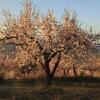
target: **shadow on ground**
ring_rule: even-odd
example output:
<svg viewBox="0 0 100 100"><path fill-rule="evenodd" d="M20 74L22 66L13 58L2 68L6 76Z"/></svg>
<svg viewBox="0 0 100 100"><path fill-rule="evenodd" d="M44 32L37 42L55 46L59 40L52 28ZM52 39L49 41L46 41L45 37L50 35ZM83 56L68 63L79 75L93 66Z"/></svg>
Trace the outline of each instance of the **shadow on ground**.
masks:
<svg viewBox="0 0 100 100"><path fill-rule="evenodd" d="M48 87L45 87L45 86L42 79L40 80L27 80L15 81L17 80L1 81L0 84L0 100L100 100L100 79L96 78L82 78L76 77L78 78L57 78L54 80L52 85Z"/></svg>

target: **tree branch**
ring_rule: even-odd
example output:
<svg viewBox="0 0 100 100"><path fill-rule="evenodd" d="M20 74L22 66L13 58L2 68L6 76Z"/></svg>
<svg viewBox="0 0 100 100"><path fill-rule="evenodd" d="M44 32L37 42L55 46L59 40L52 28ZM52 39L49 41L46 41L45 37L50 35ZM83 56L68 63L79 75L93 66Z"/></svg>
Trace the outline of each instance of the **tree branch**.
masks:
<svg viewBox="0 0 100 100"><path fill-rule="evenodd" d="M13 39L13 38L17 39L19 37L13 36L9 36L7 37L7 36L1 39L0 40L0 41Z"/></svg>
<svg viewBox="0 0 100 100"><path fill-rule="evenodd" d="M50 62L57 54L57 52L55 52L49 56L48 61Z"/></svg>
<svg viewBox="0 0 100 100"><path fill-rule="evenodd" d="M53 76L59 64L61 57L61 53L58 54L57 62L56 62L51 74Z"/></svg>

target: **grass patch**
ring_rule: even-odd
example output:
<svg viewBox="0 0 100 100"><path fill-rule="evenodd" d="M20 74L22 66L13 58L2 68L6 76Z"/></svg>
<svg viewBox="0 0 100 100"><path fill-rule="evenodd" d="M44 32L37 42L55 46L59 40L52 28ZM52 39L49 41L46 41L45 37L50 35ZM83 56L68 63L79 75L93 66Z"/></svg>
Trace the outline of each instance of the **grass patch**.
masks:
<svg viewBox="0 0 100 100"><path fill-rule="evenodd" d="M57 86L62 85L68 86L66 85L70 86L68 85L72 86L74 85L83 86L94 86L92 85L100 86L100 78L92 77L67 77L69 78L64 77L58 78L57 77L53 79L52 84L53 85L59 85ZM15 80L6 80L0 79L0 85L4 85L13 86L11 85L16 86L24 86L22 87L27 86L34 86L32 87L40 86L44 86L45 84L45 78L40 78L38 79L29 79Z"/></svg>
<svg viewBox="0 0 100 100"><path fill-rule="evenodd" d="M71 77L65 78L67 77L64 77L60 78L55 78L53 82L53 84L59 85L63 84L61 85L75 85L84 86L82 85L87 86L89 85L90 86L97 84L95 85L100 86L100 78L94 77Z"/></svg>
<svg viewBox="0 0 100 100"><path fill-rule="evenodd" d="M56 78L53 80L58 81L61 83L62 82L68 83L72 82L76 82L83 83L83 82L88 83L100 83L100 78L94 77L71 77L65 78L67 77L63 77L59 78Z"/></svg>
<svg viewBox="0 0 100 100"><path fill-rule="evenodd" d="M11 81L11 79L7 80L2 79L1 81L0 79L0 85L5 86L19 86L23 87L27 86L30 87L30 86L34 87L39 86L45 84L45 81L44 80L46 79L42 78L40 79L28 79L16 80L12 79Z"/></svg>

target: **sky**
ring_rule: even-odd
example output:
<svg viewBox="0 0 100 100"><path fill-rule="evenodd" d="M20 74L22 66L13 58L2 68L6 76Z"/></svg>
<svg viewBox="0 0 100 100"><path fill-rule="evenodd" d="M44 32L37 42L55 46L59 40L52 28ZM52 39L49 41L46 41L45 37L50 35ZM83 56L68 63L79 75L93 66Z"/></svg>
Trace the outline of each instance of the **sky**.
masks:
<svg viewBox="0 0 100 100"><path fill-rule="evenodd" d="M56 15L59 20L62 16L65 8L72 9L70 10L75 10L77 13L79 21L82 25L83 27L87 29L92 26L94 31L99 32L100 30L100 0L31 0L34 6L35 4L37 8L39 8L41 13L46 13L48 9L53 9L55 15L55 17ZM19 13L22 7L22 5L25 0L0 0L0 22L3 22L4 21L3 14L2 10L9 10L14 14L15 14Z"/></svg>

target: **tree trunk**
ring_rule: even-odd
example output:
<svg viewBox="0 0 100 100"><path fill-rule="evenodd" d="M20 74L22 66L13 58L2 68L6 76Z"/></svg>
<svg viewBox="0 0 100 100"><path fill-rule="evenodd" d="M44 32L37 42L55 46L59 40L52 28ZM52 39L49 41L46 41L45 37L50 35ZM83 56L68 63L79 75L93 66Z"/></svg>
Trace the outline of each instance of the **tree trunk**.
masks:
<svg viewBox="0 0 100 100"><path fill-rule="evenodd" d="M74 75L77 76L77 73L75 69L73 69L74 71Z"/></svg>
<svg viewBox="0 0 100 100"><path fill-rule="evenodd" d="M46 86L50 86L52 83L53 78L51 74L48 76L46 76Z"/></svg>
<svg viewBox="0 0 100 100"><path fill-rule="evenodd" d="M50 65L49 64L51 60L47 60L46 56L45 59L45 64L43 66L44 69L46 74L46 86L48 86L52 84L52 81L54 77L55 72L58 66L61 56L62 55L58 55L57 61L54 66L52 71L50 71Z"/></svg>
<svg viewBox="0 0 100 100"><path fill-rule="evenodd" d="M69 73L70 69L67 69L67 76L69 76Z"/></svg>
<svg viewBox="0 0 100 100"><path fill-rule="evenodd" d="M50 86L52 83L53 76L50 71L49 64L49 62L46 62L44 68L46 76L46 86Z"/></svg>
<svg viewBox="0 0 100 100"><path fill-rule="evenodd" d="M66 76L66 70L64 68L63 72L65 78Z"/></svg>
<svg viewBox="0 0 100 100"><path fill-rule="evenodd" d="M73 71L75 76L77 76L77 71L75 65L73 63Z"/></svg>
<svg viewBox="0 0 100 100"><path fill-rule="evenodd" d="M93 76L93 72L90 70L89 69L91 76L92 78Z"/></svg>

